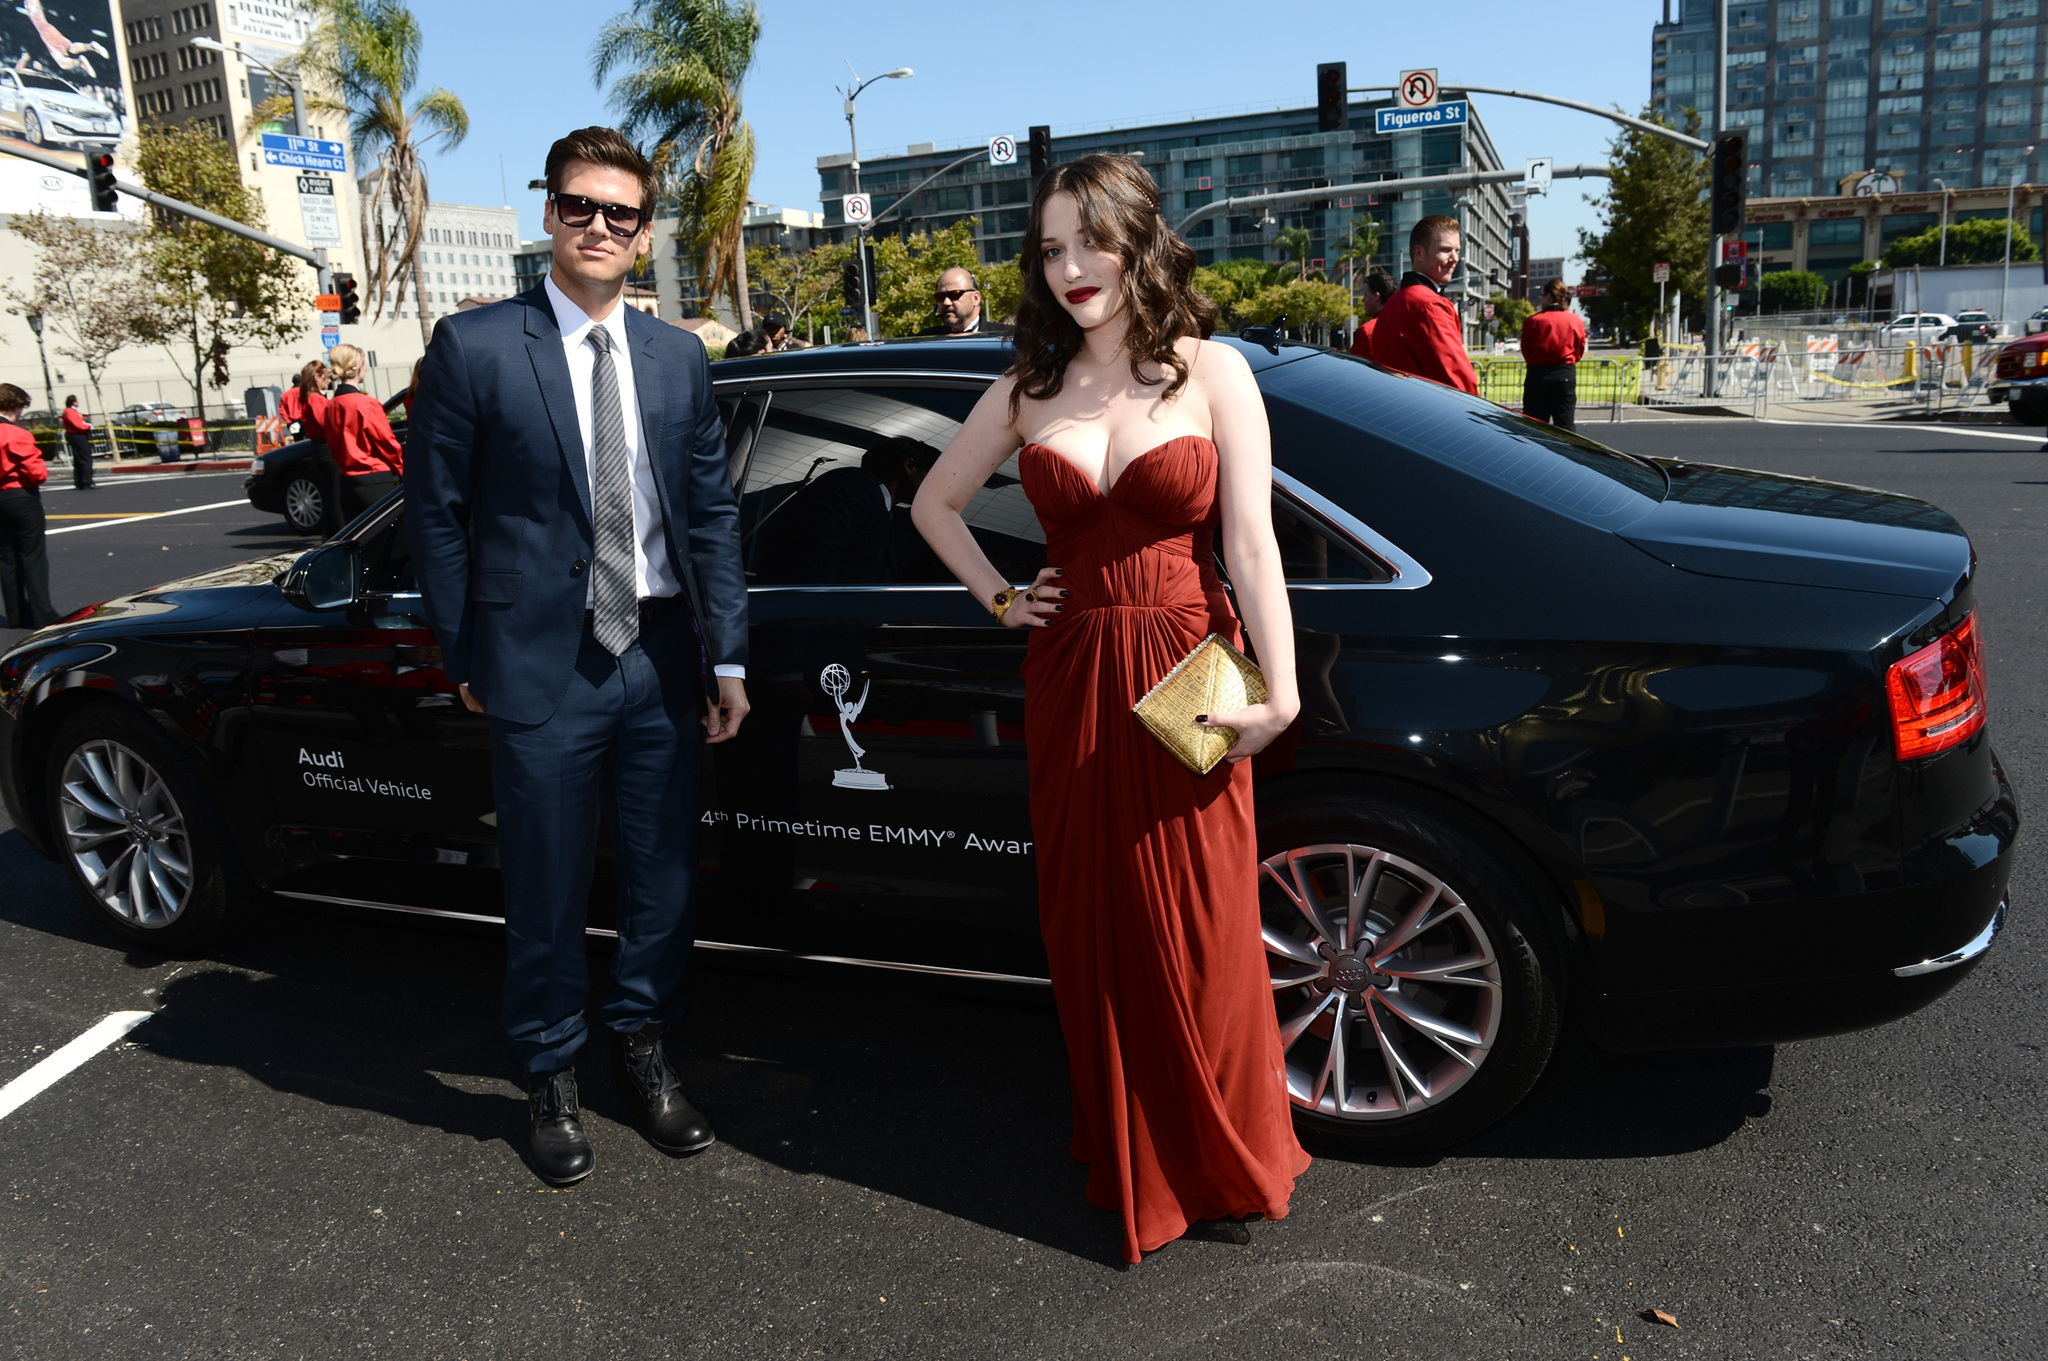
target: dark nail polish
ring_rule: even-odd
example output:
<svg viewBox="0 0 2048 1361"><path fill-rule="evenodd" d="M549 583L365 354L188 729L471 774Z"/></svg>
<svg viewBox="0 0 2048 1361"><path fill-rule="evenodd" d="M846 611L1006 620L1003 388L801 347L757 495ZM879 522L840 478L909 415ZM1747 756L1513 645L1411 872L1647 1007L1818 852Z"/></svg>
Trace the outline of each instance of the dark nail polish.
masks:
<svg viewBox="0 0 2048 1361"><path fill-rule="evenodd" d="M1054 576L1063 576L1063 569L1054 568Z"/></svg>
<svg viewBox="0 0 2048 1361"><path fill-rule="evenodd" d="M1055 605L1054 609L1057 613L1064 610L1064 604L1061 605Z"/></svg>
<svg viewBox="0 0 2048 1361"><path fill-rule="evenodd" d="M1195 723L1200 724L1207 724L1209 716L1206 714L1196 715Z"/></svg>

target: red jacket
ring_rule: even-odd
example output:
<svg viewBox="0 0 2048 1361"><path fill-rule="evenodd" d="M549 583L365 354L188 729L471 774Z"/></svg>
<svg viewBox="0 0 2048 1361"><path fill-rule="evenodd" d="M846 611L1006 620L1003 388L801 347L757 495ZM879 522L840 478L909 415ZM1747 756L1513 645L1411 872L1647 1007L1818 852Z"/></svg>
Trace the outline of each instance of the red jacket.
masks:
<svg viewBox="0 0 2048 1361"><path fill-rule="evenodd" d="M1586 330L1582 321L1567 308L1539 310L1525 321L1521 334L1521 353L1527 365L1575 364L1585 354L1587 343Z"/></svg>
<svg viewBox="0 0 2048 1361"><path fill-rule="evenodd" d="M1378 321L1378 317L1364 319L1360 322L1348 351L1354 356L1366 359L1372 359L1372 337Z"/></svg>
<svg viewBox="0 0 2048 1361"><path fill-rule="evenodd" d="M82 411L75 407L67 406L61 414L61 422L67 430L80 432L87 431L92 428Z"/></svg>
<svg viewBox="0 0 2048 1361"><path fill-rule="evenodd" d="M1402 285L1382 309L1373 332L1371 358L1387 368L1420 376L1477 395L1477 376L1465 353L1461 324L1455 308L1423 275L1412 271L1403 276Z"/></svg>
<svg viewBox="0 0 2048 1361"><path fill-rule="evenodd" d="M302 426L302 434L309 438L319 438L324 428L329 399L317 390L309 396L294 385L285 391L279 400L279 415L287 424L297 422Z"/></svg>
<svg viewBox="0 0 2048 1361"><path fill-rule="evenodd" d="M10 421L0 421L0 490L34 490L47 480L47 467L33 436L26 428Z"/></svg>
<svg viewBox="0 0 2048 1361"><path fill-rule="evenodd" d="M344 383L327 402L324 427L328 450L344 476L386 472L403 473L403 453L380 403L367 394Z"/></svg>

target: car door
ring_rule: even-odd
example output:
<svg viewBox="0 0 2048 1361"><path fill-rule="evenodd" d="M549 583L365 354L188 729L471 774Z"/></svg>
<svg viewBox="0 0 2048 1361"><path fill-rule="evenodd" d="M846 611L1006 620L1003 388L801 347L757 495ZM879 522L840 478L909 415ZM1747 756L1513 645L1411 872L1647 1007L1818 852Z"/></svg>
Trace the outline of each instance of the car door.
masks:
<svg viewBox="0 0 2048 1361"><path fill-rule="evenodd" d="M786 948L940 966L1000 958L1022 972L1041 968L1023 736L1023 634L1000 628L928 551L900 504L881 517L887 493L874 481L873 533L888 533L887 566L859 580L791 579L786 517L805 512L797 500L829 476L865 495L859 461L885 440L915 440L934 457L947 446L984 387L983 380L878 377L767 381L743 391L759 415L737 474L753 630L748 690L754 707L735 742L715 748L706 788L706 862L714 871L703 934ZM1027 581L1043 563L1044 537L1018 483L1013 458L967 509L970 526L1007 577Z"/></svg>
<svg viewBox="0 0 2048 1361"><path fill-rule="evenodd" d="M402 524L402 505L395 503L358 534L363 584L356 603L345 609L313 611L284 601L256 627L252 658L251 752L269 780L268 830L301 865L318 868L313 878L324 895L465 911L495 912L495 883L480 883L471 871L497 865L487 719L468 710L440 667L440 649L425 619Z"/></svg>

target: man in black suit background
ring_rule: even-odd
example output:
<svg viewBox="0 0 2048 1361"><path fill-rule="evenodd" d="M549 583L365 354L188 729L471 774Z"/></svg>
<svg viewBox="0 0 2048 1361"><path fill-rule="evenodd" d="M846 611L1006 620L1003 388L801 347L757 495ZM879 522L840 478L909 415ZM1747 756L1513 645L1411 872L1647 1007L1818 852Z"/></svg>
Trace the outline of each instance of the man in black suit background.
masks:
<svg viewBox="0 0 2048 1361"><path fill-rule="evenodd" d="M619 885L614 983L600 1011L615 1040L623 1094L641 1110L650 1143L674 1155L708 1146L713 1130L682 1093L665 1044L684 1011L685 972L693 942L702 747L730 739L746 714L747 611L733 492L704 348L696 337L622 305L626 274L650 247L656 180L649 161L615 129L583 128L554 143L547 157L544 226L553 241L552 269L540 286L506 301L440 319L423 362L405 466L407 529L429 619L442 645L445 671L472 710L489 713L508 952L503 1024L528 1088L533 1166L551 1184L576 1182L593 1170L572 1067L586 1037L587 969L584 928L599 809L612 829Z"/></svg>
<svg viewBox="0 0 2048 1361"><path fill-rule="evenodd" d="M988 322L981 314L983 295L973 274L965 268L953 267L942 272L935 286L934 307L939 321L919 333L926 336L1008 334L1010 328Z"/></svg>

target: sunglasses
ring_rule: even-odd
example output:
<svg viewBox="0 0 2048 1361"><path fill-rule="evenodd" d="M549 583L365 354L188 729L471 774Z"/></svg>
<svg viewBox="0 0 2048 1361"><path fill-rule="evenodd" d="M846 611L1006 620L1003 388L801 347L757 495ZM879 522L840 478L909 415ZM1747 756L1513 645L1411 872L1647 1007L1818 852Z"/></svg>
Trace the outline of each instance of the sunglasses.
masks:
<svg viewBox="0 0 2048 1361"><path fill-rule="evenodd" d="M955 302L967 294L980 291L974 288L962 289L937 290L935 296L938 301Z"/></svg>
<svg viewBox="0 0 2048 1361"><path fill-rule="evenodd" d="M556 193L551 196L558 220L568 227L577 228L588 226L599 213L603 214L608 232L618 237L629 238L637 234L645 217L645 211L639 206L601 203L580 195Z"/></svg>

